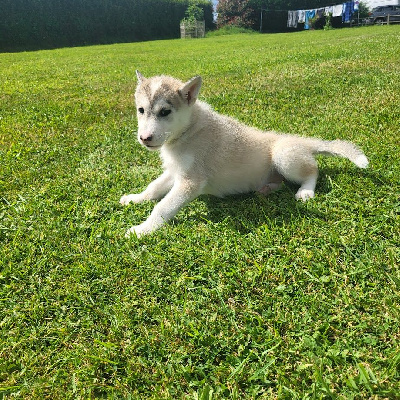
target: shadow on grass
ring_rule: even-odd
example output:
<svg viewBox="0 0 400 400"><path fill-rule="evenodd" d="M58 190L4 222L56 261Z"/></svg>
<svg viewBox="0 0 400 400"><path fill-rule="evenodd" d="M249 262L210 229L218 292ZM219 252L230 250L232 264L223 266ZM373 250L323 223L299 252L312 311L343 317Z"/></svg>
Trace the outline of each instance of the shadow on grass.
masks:
<svg viewBox="0 0 400 400"><path fill-rule="evenodd" d="M267 196L257 193L251 193L243 195L234 195L222 199L211 196L202 196L201 199L205 202L208 212L205 218L215 223L219 223L223 221L227 228L244 234L253 232L263 225L283 226L292 224L294 221L305 218L325 220L328 216L316 209L309 203L304 203L296 200L294 195L298 187L290 183L286 183L282 189Z"/></svg>
<svg viewBox="0 0 400 400"><path fill-rule="evenodd" d="M212 222L217 223L224 221L226 226L233 230L243 234L252 232L261 226L266 224L280 227L294 223L297 221L307 219L313 220L328 221L332 216L328 213L320 211L319 206L312 200L305 203L295 199L295 194L300 186L290 182L285 182L282 189L267 196L262 195L258 193L251 193L239 195L232 195L225 198L219 198L211 196L201 196L199 200L204 201L207 208L207 214L206 219ZM316 189L317 196L327 196L332 190L332 182L337 182L341 174L354 175L355 179L361 176L357 168L353 172L348 169L324 167L320 171ZM385 184L385 179L375 172L370 170L361 171L362 176L372 181L378 185Z"/></svg>

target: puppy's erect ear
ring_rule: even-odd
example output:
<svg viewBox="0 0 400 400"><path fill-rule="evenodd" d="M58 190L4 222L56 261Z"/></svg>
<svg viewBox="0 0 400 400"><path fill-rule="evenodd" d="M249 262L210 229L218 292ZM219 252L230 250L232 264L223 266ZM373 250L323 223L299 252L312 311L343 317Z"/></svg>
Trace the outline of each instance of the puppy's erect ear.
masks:
<svg viewBox="0 0 400 400"><path fill-rule="evenodd" d="M136 69L136 73L139 84L140 83L144 80L145 80L144 76L137 70Z"/></svg>
<svg viewBox="0 0 400 400"><path fill-rule="evenodd" d="M198 96L201 86L202 80L200 76L197 76L188 81L179 91L179 93L187 103L189 105L190 105L194 104Z"/></svg>

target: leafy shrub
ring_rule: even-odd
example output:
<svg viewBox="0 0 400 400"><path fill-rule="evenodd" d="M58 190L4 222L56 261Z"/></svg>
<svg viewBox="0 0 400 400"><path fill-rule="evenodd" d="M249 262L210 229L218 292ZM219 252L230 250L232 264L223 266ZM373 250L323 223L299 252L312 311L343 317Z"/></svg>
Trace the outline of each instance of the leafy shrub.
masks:
<svg viewBox="0 0 400 400"><path fill-rule="evenodd" d="M179 37L179 24L190 4L190 0L51 0L2 0L2 11L0 15L0 51L34 49L96 44L175 38ZM207 0L199 0L197 6L203 14L206 22L206 28L210 29L213 25L213 14L212 3Z"/></svg>

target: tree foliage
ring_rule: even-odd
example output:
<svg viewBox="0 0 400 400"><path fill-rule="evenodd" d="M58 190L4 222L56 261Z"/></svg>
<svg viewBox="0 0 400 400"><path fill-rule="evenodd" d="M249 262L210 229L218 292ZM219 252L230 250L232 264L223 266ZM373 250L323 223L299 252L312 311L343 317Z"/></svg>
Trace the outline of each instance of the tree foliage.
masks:
<svg viewBox="0 0 400 400"><path fill-rule="evenodd" d="M220 27L227 25L231 25L246 28L253 28L257 20L256 12L256 8L253 0L220 0L217 7L218 17L217 22L217 26Z"/></svg>
<svg viewBox="0 0 400 400"><path fill-rule="evenodd" d="M200 21L204 20L204 11L197 3L193 3L189 5L185 13L186 18L189 19L196 21Z"/></svg>
<svg viewBox="0 0 400 400"><path fill-rule="evenodd" d="M179 37L179 24L191 2L190 0L0 0L1 9L0 18L0 51L47 48L93 44L124 42L172 38ZM198 0L197 5L203 10L206 26L209 30L213 25L212 3L208 0Z"/></svg>

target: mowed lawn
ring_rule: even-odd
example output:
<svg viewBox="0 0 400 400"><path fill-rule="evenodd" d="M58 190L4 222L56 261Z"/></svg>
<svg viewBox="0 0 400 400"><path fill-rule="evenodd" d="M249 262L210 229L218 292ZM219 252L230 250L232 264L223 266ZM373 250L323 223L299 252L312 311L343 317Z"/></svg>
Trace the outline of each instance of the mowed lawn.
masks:
<svg viewBox="0 0 400 400"><path fill-rule="evenodd" d="M0 55L0 399L39 399L361 399L400 398L400 276L399 261L400 25L268 35L236 35L193 40L162 41ZM257 127L325 138L352 140L364 150L370 161L369 169L363 171L344 159L319 157L320 175L315 198L307 203L295 202L296 185L290 184L268 197L251 194L220 199L205 195L192 202L170 223L149 237L124 239L126 229L143 221L154 206L153 202L121 208L118 201L122 194L140 191L162 171L158 155L144 150L136 141L136 117L133 93L136 85L135 68L145 75L169 74L184 80L201 74L204 81L201 97L218 110Z"/></svg>

